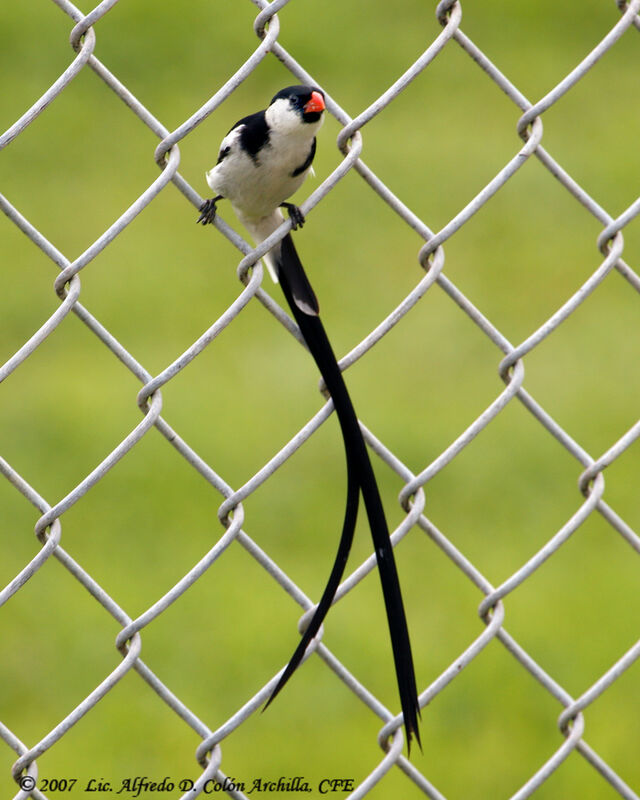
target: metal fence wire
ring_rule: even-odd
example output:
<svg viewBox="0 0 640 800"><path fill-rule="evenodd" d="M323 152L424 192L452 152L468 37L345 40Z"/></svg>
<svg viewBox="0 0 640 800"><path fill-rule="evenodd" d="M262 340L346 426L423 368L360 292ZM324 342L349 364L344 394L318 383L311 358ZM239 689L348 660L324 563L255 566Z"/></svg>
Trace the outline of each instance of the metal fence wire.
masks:
<svg viewBox="0 0 640 800"><path fill-rule="evenodd" d="M590 296L595 296L608 280L617 280L636 301L640 286L640 277L625 260L623 232L640 213L640 197L617 214L608 213L565 169L543 144L543 117L550 110L561 105L586 75L599 69L599 61L640 29L640 0L612 2L611 28L601 31L597 45L565 75L556 76L553 88L538 101L532 103L462 30L463 3L441 0L435 12L442 29L401 76L354 118L339 105L340 86L325 85L319 75L309 75L299 53L296 58L282 44L286 6L292 7L303 0L252 0L260 10L246 36L257 44L245 62L202 106L172 130L157 118L97 55L101 21L118 5L118 0L104 0L86 15L68 0L52 0L73 24L69 40L75 54L69 65L38 100L0 136L0 149L4 149L47 115L47 107L67 91L81 75L97 76L125 105L134 124L145 126L159 139L154 156L161 171L130 206L75 259L61 251L45 233L49 223L28 218L14 199L0 194L0 203L5 216L3 239L8 227L19 229L41 253L58 268L54 286L58 303L54 310L4 363L0 370L0 382L26 369L45 342L55 339L76 317L116 360L123 382L133 376L138 383L137 402L143 418L115 444L106 457L84 473L63 497L45 497L15 456L10 460L0 459L0 468L10 487L11 502L35 507L39 516L35 527L36 539L30 539L34 552L8 580L0 595L1 615L10 619L16 598L43 578L53 558L63 567L66 580L80 584L120 628L115 643L121 657L115 668L109 667L88 693L82 691L75 706L52 722L36 713L46 694L55 691L55 679L35 681L27 702L36 718L39 735L26 741L22 718L10 713L0 725L0 734L6 746L2 754L7 776L10 771L17 784L15 798L58 796L63 792L80 795L82 787L53 782L43 783L42 778L53 774L50 757L65 739L71 739L108 695L114 703L127 703L118 694L122 679L133 677L137 692L150 686L154 703L163 705L177 729L187 726L199 738L192 774L166 794L188 798L215 791L240 799L251 795L252 785L241 780L225 762L225 751L257 718L262 725L270 715L277 714L277 702L264 717L258 714L278 676L262 670L258 659L250 664L262 687L254 694L247 692L244 703L222 718L214 702L195 704L184 699L189 678L178 681L162 679L162 667L142 658L141 651L146 629L149 634L158 618L185 601L206 582L215 579L216 571L230 554L241 552L250 563L259 565L282 588L282 595L306 612L314 607L307 591L270 556L268 544L251 537L251 517L246 518L243 504L259 490L278 491L274 477L287 461L297 458L302 445L316 436L331 415L332 405L320 396L320 409L296 432L272 450L272 456L238 488L230 485L213 460L199 454L198 441L188 442L164 415L171 407L163 406L163 390L186 371L206 348L216 348L222 331L230 342L246 310L263 307L270 313L261 315L261 324L280 323L295 338L296 327L280 306L280 294L264 283L262 270L257 260L265 248L252 249L225 221L225 209L215 222L216 231L193 226L193 234L215 243L227 238L242 254L237 271L242 287L225 309L217 308L211 326L175 359L167 358L159 372L146 367L81 301L81 275L90 272L97 256L121 238L126 229L139 223L138 216L163 193L177 189L192 208L193 219L204 198L180 173L181 149L187 146L191 134L216 111L227 128L236 118L223 103L267 60L274 56L286 67L292 82L317 84L326 92L328 111L340 126L337 144L341 155L336 168L305 186L308 194L300 206L311 222L314 208L330 202L334 191L349 175L356 174L364 180L367 192L385 203L395 223L404 226L407 233L422 240L417 250L418 263L407 268L415 270L416 284L340 362L345 371L361 360L365 364L391 330L420 314L428 298L439 292L465 326L471 323L475 335L494 351L492 378L496 378L495 366L500 376L491 402L453 436L439 454L424 454L420 470L410 470L401 446L393 448L363 422L365 437L376 459L376 470L391 473L403 484L399 497L401 519L392 536L399 556L413 538L429 543L429 558L445 560L480 598L477 635L471 637L450 663L430 672L424 666L419 653L437 651L447 630L416 626L413 599L421 595L423 614L434 600L427 585L408 588L401 563L401 579L410 596L408 611L418 654L418 678L426 752L424 758L406 755L401 718L367 686L367 677L356 674L323 639L322 630L301 670L301 674L319 660L332 677L332 687L347 687L351 699L377 723L378 740L359 742L357 746L368 751L370 769L337 786L340 796L426 796L430 798L461 797L447 787L429 757L430 737L456 736L450 731L429 733L432 708L436 700L454 691L462 677L476 670L485 652L497 647L509 661L509 670L525 677L518 691L529 691L556 704L558 725L549 724L545 733L549 756L534 764L528 759L514 767L507 747L500 753L488 751L486 757L495 771L511 771L517 782L508 795L514 800L532 796L547 797L557 775L567 763L579 761L589 774L586 783L593 788L590 797L638 798L638 768L629 759L617 760L615 753L599 751L598 723L594 729L594 740L589 744L585 721L593 711L600 725L619 726L620 742L638 735L638 664L640 641L606 655L606 665L592 680L571 693L563 684L565 678L554 674L553 659L545 659L545 648L527 646L505 628L505 615L512 600L515 604L524 584L532 585L540 570L552 562L558 563L571 536L573 544L594 516L605 526L607 547L622 546L632 579L620 574L619 581L638 580L640 537L625 517L632 518L635 504L605 500L605 471L626 458L640 433L640 421L633 422L602 451L594 456L569 433L567 421L554 418L543 399L525 388L525 365L541 347L553 342L561 326L566 326ZM513 153L499 170L464 206L435 233L424 219L410 209L363 159L363 129L373 130L380 119L393 117L395 107L414 80L423 80L431 67L450 47L471 60L467 62L476 77L499 88L514 106L515 131ZM122 606L125 602L112 585L108 592L100 580L100 571L83 567L79 556L66 548L63 534L67 519L70 526L82 525L75 513L98 485L106 486L126 461L121 460L132 451L143 452L145 439L153 429L160 433L171 458L201 476L220 497L218 512L220 527L213 546L201 553L179 580L148 601L147 607L137 613ZM581 282L570 287L563 281L558 291L548 288L554 304L553 311L521 341L513 344L492 320L492 310L480 308L445 274L446 248L477 213L490 205L505 184L515 185L524 164L536 161L560 184L576 213L596 221L600 231L593 248L594 266ZM545 531L541 541L530 547L529 554L504 578L492 581L476 564L478 551L459 544L455 530L440 530L430 512L430 482L455 464L473 441L516 406L535 427L535 436L547 438L561 455L572 461L579 491L574 491L573 512L559 528ZM371 555L351 570L341 587L329 621L347 596L359 597L365 578L376 568ZM615 608L615 597L601 598L602 605L611 604L611 614L628 637L637 636L637 619L630 608ZM10 512L3 527L3 548L11 548L13 542L33 537L30 529L16 530ZM4 674L9 679L28 667L18 653L9 654L6 640L3 648ZM597 717L598 711L617 691L623 696L616 707L625 706L629 717ZM572 593L586 600L592 590L589 580L574 574L567 578ZM607 354L586 352L582 368L599 372ZM626 142L610 142L610 148L638 148L639 130L629 131ZM482 532L483 509L478 507L475 523L486 548L491 548L491 532ZM424 429L437 427L439 421L431 415L415 433L419 452ZM153 309L138 308L138 325L153 325ZM236 580L252 593L252 581L239 565ZM5 283L22 280L11 263L5 273ZM367 402L360 397L355 404L364 421L367 417ZM411 396L409 376L407 380L407 404L420 405L421 397ZM458 765L452 759L446 768L452 771L465 771L466 757ZM25 38L35 8L24 9ZM282 733L277 746L284 749L295 732ZM590 546L587 535L570 557L578 562L580 548ZM326 563L318 569L324 579L332 554L327 543ZM554 638L554 620L545 621L545 635ZM0 390L6 396L14 391L12 380L7 380ZM213 414L202 426L225 424ZM329 789L327 785L310 787L314 797ZM608 409L596 404L592 414L604 417ZM595 327L611 325L614 320L600 319L592 321ZM527 614L537 615L534 591ZM211 90L202 76L194 76L206 93ZM332 146L325 129L321 147L327 150ZM162 558L163 544L158 541L154 564ZM140 493L141 510L154 501ZM607 97L593 98L605 113ZM78 607L66 611L72 620L84 601L79 598ZM333 776L333 764L324 762L327 779ZM324 712L310 705L306 712L312 717ZM591 634L595 643L601 636L596 622ZM191 671L188 657L181 665L187 677ZM213 630L198 630L199 637L213 637ZM126 762L135 765L136 753L127 752ZM51 275L43 269L42 280L48 287ZM282 666L289 653L279 645ZM288 786L275 784L269 791L285 791ZM546 504L545 496L537 496L534 502L539 506ZM78 635L82 636L83 618L77 617ZM302 692L303 680L298 673L294 681ZM466 710L473 709L473 698L465 698ZM290 784L288 792L302 791L299 784ZM326 543L338 540L336 535L327 532ZM126 555L113 551L109 557L126 559ZM120 174L117 179L127 186L127 174ZM640 75L638 61L628 67ZM11 691L11 685L5 680L3 695ZM431 351L428 347L422 359L428 363ZM12 432L12 437L28 436L28 432ZM11 160L11 146L1 157ZM309 264L313 276L321 265ZM637 330L623 334L637 340ZM575 14L589 13L576 4ZM316 744L308 743L310 760ZM608 559L606 547L601 556L603 563ZM637 93L628 103L639 104ZM222 259L214 266L223 273ZM233 624L241 628L243 619L236 619ZM371 270L384 269L384 265L369 266ZM18 640L12 639L9 646L16 649ZM366 302L366 286L359 302ZM604 153L593 153L593 158L606 157ZM300 548L304 547L304 536L299 535ZM225 273L233 285L233 272ZM522 728L529 724L525 718L520 720ZM218 142L211 145L212 159ZM212 163L201 164L203 173ZM216 308L216 298L211 298L211 308ZM637 364L629 363L629 370L636 370ZM624 395L624 384L616 388ZM181 14L177 5L171 13ZM304 507L304 493L298 499ZM283 505L294 500L284 497ZM439 391L435 381L431 391ZM432 496L437 497L437 481ZM53 646L67 647L63 641ZM109 499L116 506L117 496ZM528 447L524 441L516 447ZM635 679L635 692L630 680Z"/></svg>

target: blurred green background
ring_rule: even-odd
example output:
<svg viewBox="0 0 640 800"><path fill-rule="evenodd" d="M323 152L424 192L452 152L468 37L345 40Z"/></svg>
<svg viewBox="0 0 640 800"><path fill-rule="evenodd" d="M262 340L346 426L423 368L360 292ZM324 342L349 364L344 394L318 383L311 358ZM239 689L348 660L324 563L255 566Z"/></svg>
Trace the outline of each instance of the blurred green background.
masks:
<svg viewBox="0 0 640 800"><path fill-rule="evenodd" d="M155 137L88 68L0 157L0 190L68 259L77 258L156 178ZM81 301L153 375L161 371L219 317L238 294L238 252L216 231L195 226L196 211L171 184L81 275ZM62 519L62 545L133 618L170 588L218 540L220 496L154 430ZM363 131L365 163L435 232L445 225L519 150L518 110L453 41L416 81ZM321 404L314 367L305 352L260 304L254 301L223 334L163 390L165 419L231 486L239 487L294 435ZM528 337L602 262L595 242L602 226L533 158L445 247L445 273L514 345ZM516 400L426 488L428 517L496 587L533 555L580 507L580 466ZM217 728L281 667L295 646L299 608L238 544L233 546L185 595L142 632L142 658L211 729ZM398 326L347 373L359 416L412 471L419 472L456 438L504 388L496 369L503 355L436 285ZM72 314L0 388L1 453L51 505L62 499L141 419L135 400L140 384ZM640 605L638 554L595 513L558 552L506 600L506 628L552 677L577 698L637 640ZM555 726L561 707L496 641L422 712L423 753L412 751L412 761L448 799L510 797L563 741ZM0 612L0 719L31 747L120 663L113 643L119 627L53 558ZM96 24L96 55L171 130L206 101L256 48L251 2L208 0L162 6L151 0L125 0ZM594 458L606 451L638 418L638 294L614 272L565 324L525 359L525 387ZM352 172L315 208L297 242L321 301L323 318L338 354L349 352L423 277L417 258L422 241ZM256 714L223 744L222 770L239 780L302 775L315 787L322 777L364 778L382 758L374 742L381 724L316 657L310 659L266 714ZM280 13L281 42L352 117L372 103L439 34L434 4L292 0ZM544 146L614 218L636 199L639 184L638 31L631 30L573 90L544 115ZM344 501L343 454L334 418L245 503L245 530L313 598L319 597L333 557ZM120 780L136 775L198 777L194 753L200 739L132 672L38 762L41 777ZM619 18L614 2L485 2L463 5L462 29L532 102L543 96L593 48ZM429 685L484 629L476 611L482 595L420 529L414 529L397 550L421 690ZM0 9L0 129L6 130L71 62L70 19L48 0L23 0ZM57 308L54 265L7 219L1 219L0 362L10 357ZM398 704L377 576L372 573L330 613L324 642L394 714ZM636 664L587 709L585 739L637 792L640 788L640 667ZM214 163L220 139L236 119L265 105L278 88L297 81L271 55L219 109L181 143L181 174L205 197L204 171ZM5 585L39 549L32 533L38 514L4 479L0 494L3 545L0 584ZM619 795L578 755L573 753L534 796L612 798ZM606 471L606 500L629 525L639 528L637 442ZM328 119L319 139L315 181L302 187L300 200L339 164L336 120ZM401 522L400 479L378 460L376 467L391 525ZM376 798L423 796L399 770L393 770L368 796ZM625 260L638 265L640 226L637 219L625 229ZM370 554L368 530L360 524L350 567ZM15 792L8 770L16 755L2 748L2 796ZM279 288L265 281L265 288L281 303Z"/></svg>

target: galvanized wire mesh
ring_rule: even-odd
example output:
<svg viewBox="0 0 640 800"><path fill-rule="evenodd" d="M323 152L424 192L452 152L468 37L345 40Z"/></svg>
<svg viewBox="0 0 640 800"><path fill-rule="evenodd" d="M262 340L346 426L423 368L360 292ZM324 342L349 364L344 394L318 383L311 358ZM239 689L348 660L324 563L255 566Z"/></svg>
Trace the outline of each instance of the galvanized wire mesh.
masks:
<svg viewBox="0 0 640 800"><path fill-rule="evenodd" d="M172 130L157 119L96 55L100 22L119 0L104 0L86 15L67 0L53 0L75 24L69 37L76 57L45 93L0 138L0 150L20 136L79 75L92 71L160 141L154 154L161 173L75 260L68 257L7 197L0 195L2 212L59 270L54 286L60 305L0 368L0 382L5 380L76 316L141 385L136 398L143 419L61 498L44 498L26 475L2 458L0 469L20 497L40 514L35 530L40 548L0 592L0 606L38 577L49 560L54 557L121 627L115 642L123 660L65 716L43 730L40 740L23 743L19 723L0 724L0 734L8 747L3 756L19 754L10 770L22 787L15 797L49 797L39 780L39 762L133 670L175 716L175 726L188 725L200 738L192 784L174 788L173 796L193 797L216 786L230 797L247 797L248 791L227 778L224 767L225 746L264 703L278 676L271 678L227 719L218 719L209 708L190 708L141 656L143 630L217 568L231 547L239 545L308 613L314 602L246 531L243 503L270 479L332 415L329 401L239 488L231 486L164 417L162 391L217 339L256 299L295 337L297 332L289 317L262 287L263 275L257 259L286 232L288 224L254 250L218 216L215 226L243 255L237 271L244 288L201 336L159 371L148 370L81 302L81 274L165 190L177 188L196 211L204 198L179 174L181 144L272 54L281 61L296 82L319 84L326 93L328 110L342 126L337 143L343 158L332 173L319 176L320 182L300 206L309 218L349 173L358 173L370 188L424 243L417 255L423 273L415 286L389 314L340 361L344 370L370 355L373 348L431 292L442 290L500 355L499 374L505 385L483 411L417 473L369 428L362 427L380 468L392 470L404 484L399 499L404 515L392 538L398 546L405 537L425 534L484 597L478 611L484 627L448 667L419 685L426 726L430 717L428 704L451 686L489 644L500 644L512 660L513 670L525 671L559 704L558 729L549 759L535 766L511 797L520 799L537 794L568 757L581 757L590 768L596 793L606 790L623 798L638 798L637 789L627 783L637 771L614 768L585 737L585 714L640 657L640 641L623 652L611 652L607 669L575 697L504 628L505 601L566 543L595 511L629 548L629 558L638 558L640 537L619 511L604 499L604 471L626 453L640 434L639 420L594 458L524 386L525 362L616 271L630 294L640 292L640 277L625 260L623 231L640 213L640 197L614 216L601 206L543 146L543 119L623 37L634 36L633 27L640 29L640 0L618 3L619 15L596 46L542 98L533 104L461 29L462 3L442 0L435 11L443 30L401 76L369 106L353 118L338 104L339 87L326 86L281 45L278 11L301 0L252 1L261 9L253 24L259 43L241 67L196 111ZM119 468L119 462L155 428L185 463L223 497L218 512L223 534L180 579L139 614L128 611L62 546L65 517L95 486ZM392 115L395 101L448 48L460 48L507 97L520 115L515 129L521 141L510 159L465 207L436 232L404 203L362 159L363 131L379 114ZM601 228L597 241L599 264L525 340L514 344L444 273L446 245L530 159L537 159ZM424 486L448 467L515 399L535 422L539 436L551 435L576 463L582 496L567 522L545 536L544 544L497 586L431 520ZM411 783L411 789L433 799L446 797L425 768L418 768L404 755L401 719L392 713L318 637L313 652L383 724L377 739L382 750L372 771L347 787L352 798L372 795L390 771L402 770ZM339 590L336 603L357 590L376 564L372 555L351 572ZM638 130L630 132L627 146L636 147ZM37 686L31 702L38 704L38 694L51 688ZM11 602L0 613L11 615ZM574 590L589 592L588 584Z"/></svg>

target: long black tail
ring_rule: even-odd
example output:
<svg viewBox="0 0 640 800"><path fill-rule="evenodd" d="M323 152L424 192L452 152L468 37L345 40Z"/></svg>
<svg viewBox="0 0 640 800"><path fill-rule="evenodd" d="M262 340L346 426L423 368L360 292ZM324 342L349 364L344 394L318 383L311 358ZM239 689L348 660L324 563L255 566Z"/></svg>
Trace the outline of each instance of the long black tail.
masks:
<svg viewBox="0 0 640 800"><path fill-rule="evenodd" d="M401 704L409 750L413 734L421 747L418 725L419 707L410 641L397 571L385 515L373 469L353 405L331 346L319 316L305 313L296 298L298 286L310 286L294 246L292 237L288 234L282 241L278 259L279 277L285 297L330 393L343 435L347 467L347 499L343 527L337 554L328 582L314 615L288 665L271 695L267 705L275 698L298 666L310 642L317 633L329 609L344 572L354 534L360 489L363 496L378 565L390 635Z"/></svg>

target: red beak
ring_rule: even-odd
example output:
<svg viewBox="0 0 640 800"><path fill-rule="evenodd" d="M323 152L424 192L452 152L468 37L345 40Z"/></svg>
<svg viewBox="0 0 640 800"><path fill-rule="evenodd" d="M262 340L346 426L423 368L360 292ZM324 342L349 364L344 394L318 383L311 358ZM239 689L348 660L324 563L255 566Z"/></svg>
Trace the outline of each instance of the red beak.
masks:
<svg viewBox="0 0 640 800"><path fill-rule="evenodd" d="M323 95L317 90L312 91L310 100L304 105L303 109L304 113L313 112L321 112L325 110L325 104Z"/></svg>

